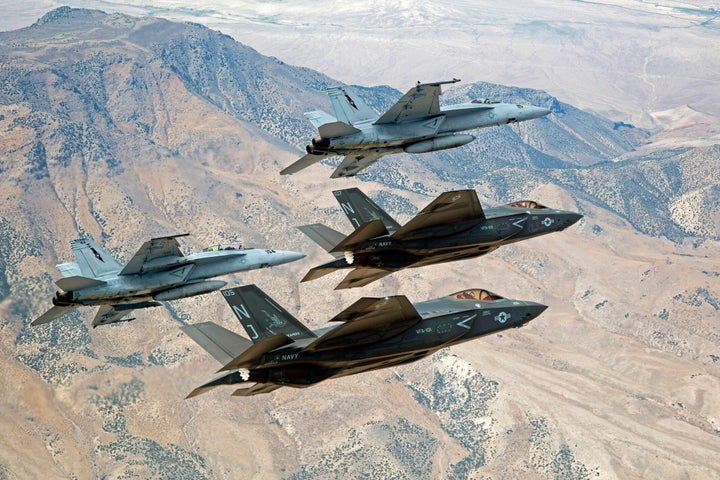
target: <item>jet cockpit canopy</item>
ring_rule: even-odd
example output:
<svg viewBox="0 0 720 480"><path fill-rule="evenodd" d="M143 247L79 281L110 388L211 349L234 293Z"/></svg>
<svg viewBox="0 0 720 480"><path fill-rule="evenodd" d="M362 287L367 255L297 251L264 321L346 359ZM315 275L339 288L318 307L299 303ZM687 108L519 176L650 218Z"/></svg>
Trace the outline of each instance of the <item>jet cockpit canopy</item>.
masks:
<svg viewBox="0 0 720 480"><path fill-rule="evenodd" d="M225 250L243 250L243 246L241 245L219 244L215 245L203 248L202 252L227 251Z"/></svg>
<svg viewBox="0 0 720 480"><path fill-rule="evenodd" d="M499 101L488 99L490 98L483 98L481 99L474 99L470 102L472 103L479 104L496 104L500 103Z"/></svg>
<svg viewBox="0 0 720 480"><path fill-rule="evenodd" d="M506 206L514 208L533 209L546 209L549 208L535 201L531 200L522 200L507 204Z"/></svg>
<svg viewBox="0 0 720 480"><path fill-rule="evenodd" d="M462 300L471 300L488 301L492 301L504 299L505 298L487 290L474 288L461 291L450 295L450 297Z"/></svg>

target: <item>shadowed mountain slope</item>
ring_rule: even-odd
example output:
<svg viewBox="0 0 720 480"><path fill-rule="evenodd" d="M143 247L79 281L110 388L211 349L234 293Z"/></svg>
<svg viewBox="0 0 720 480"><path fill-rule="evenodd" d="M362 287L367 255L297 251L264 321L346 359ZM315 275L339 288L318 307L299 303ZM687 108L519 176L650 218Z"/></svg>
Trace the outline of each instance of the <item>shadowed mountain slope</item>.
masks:
<svg viewBox="0 0 720 480"><path fill-rule="evenodd" d="M434 155L395 155L382 160L362 178L330 181L330 167L315 166L289 178L278 175L315 133L301 112L330 106L322 87L335 82L324 75L268 58L222 34L200 26L61 7L26 29L0 34L0 356L4 365L0 387L0 478L168 478L336 478L340 476L415 478L717 478L720 422L720 340L716 332L720 309L718 248L718 147L661 151L632 158L632 150L648 140L649 133L572 108L540 92L486 84L470 84L445 92L443 103L486 97L550 106L554 113L546 119L478 131L475 143ZM213 320L236 332L241 328L218 294L186 299L143 313L132 323L90 330L91 310L37 329L27 324L49 306L58 274L53 265L72 259L68 241L89 232L122 262L150 237L188 231L183 250L232 242L305 251L309 259L273 269L228 277L231 284L256 283L314 329L361 296L405 295L418 302L470 287L485 287L505 296L542 302L552 307L528 327L444 351L421 363L345 378L305 390L284 389L267 396L238 400L226 388L187 402L183 398L217 365L177 328L183 323ZM533 198L549 206L582 211L586 219L565 232L505 248L484 258L395 274L357 292L333 292L334 276L299 285L305 270L328 257L293 227L321 221L338 230L350 230L330 190L357 186L403 222L445 189L477 188L484 205ZM359 87L360 94L380 112L401 95L388 87Z"/></svg>

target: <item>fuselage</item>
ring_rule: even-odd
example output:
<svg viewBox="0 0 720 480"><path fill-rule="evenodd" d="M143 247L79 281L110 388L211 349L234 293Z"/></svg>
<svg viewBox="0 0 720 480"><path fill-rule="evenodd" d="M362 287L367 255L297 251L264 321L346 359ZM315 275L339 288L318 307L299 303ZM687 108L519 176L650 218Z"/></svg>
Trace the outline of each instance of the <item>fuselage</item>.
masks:
<svg viewBox="0 0 720 480"><path fill-rule="evenodd" d="M550 113L550 110L539 107L514 104L492 103L468 103L441 107L440 114L416 121L393 124L374 124L374 119L352 125L361 131L350 135L328 138L316 137L306 150L315 155L346 155L364 151L394 153L405 151L412 153L420 153L457 147L468 143L475 138L471 135L456 135L456 133L473 129L508 124L541 117ZM436 138L441 140L434 142L427 141Z"/></svg>
<svg viewBox="0 0 720 480"><path fill-rule="evenodd" d="M483 255L503 245L562 230L577 222L583 216L573 212L543 208L526 208L504 206L485 209L485 220L472 220L430 227L411 232L400 239L387 235L370 239L356 246L342 258L332 262L332 266L339 268L353 268L366 266L391 270L440 263Z"/></svg>
<svg viewBox="0 0 720 480"><path fill-rule="evenodd" d="M163 257L147 265L142 273L129 275L112 274L98 279L105 282L99 285L66 292L58 291L53 300L53 304L62 306L79 305L101 305L130 304L153 300L172 300L206 293L220 289L227 284L223 281L207 281L212 278L233 273L278 265L302 258L305 255L295 252L266 249L234 249L230 250L200 252L181 257Z"/></svg>
<svg viewBox="0 0 720 480"><path fill-rule="evenodd" d="M249 369L248 381L277 384L296 387L305 387L326 379L407 363L426 357L440 349L510 328L521 327L544 311L547 307L537 303L503 298L494 296L495 300L461 299L447 297L414 304L422 320L396 336L374 343L361 343L351 342L331 349L318 351L302 351L310 340L294 343L290 346L271 351L260 358L257 367ZM314 332L321 335L333 328ZM482 290L469 290L465 292L479 292Z"/></svg>

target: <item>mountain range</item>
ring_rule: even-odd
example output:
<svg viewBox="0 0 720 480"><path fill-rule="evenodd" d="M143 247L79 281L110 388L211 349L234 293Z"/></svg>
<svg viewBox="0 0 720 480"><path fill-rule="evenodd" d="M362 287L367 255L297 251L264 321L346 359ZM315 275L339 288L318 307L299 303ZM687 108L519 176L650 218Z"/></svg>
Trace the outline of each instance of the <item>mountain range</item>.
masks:
<svg viewBox="0 0 720 480"><path fill-rule="evenodd" d="M465 147L427 155L385 157L359 178L332 181L327 163L284 178L278 171L293 161L316 131L301 117L304 111L330 108L323 88L338 82L324 74L267 57L221 33L196 24L62 7L46 14L30 27L0 33L0 222L0 354L6 366L2 374L0 478L176 477L209 478L486 478L718 478L720 464L714 454L720 447L720 338L716 332L719 317L720 145L652 147L664 132L650 131L575 108L541 91L484 83L466 83L444 92L443 103L486 97L545 106L554 112L544 119L474 132L478 139ZM488 288L502 295L547 303L551 308L527 327L453 348L417 364L333 381L308 390L285 389L263 397L238 400L222 389L190 401L182 398L218 367L177 326L212 319L237 332L240 327L217 294L168 303L167 308L141 312L135 322L90 331L91 311L36 329L28 324L50 304L56 263L70 260L69 240L91 233L120 259L127 259L148 237L191 232L183 246L188 252L211 244L235 242L307 252L309 260L229 278L236 284L256 283L314 329L361 296L405 294L416 302L470 287ZM484 258L395 274L360 291L333 292L334 276L298 285L304 271L328 257L293 227L321 221L338 230L350 231L330 191L357 185L403 222L446 189L475 188L484 204L494 205L530 197L550 206L580 211L586 218L566 232L504 248ZM382 112L403 93L388 86L355 86L369 105Z"/></svg>

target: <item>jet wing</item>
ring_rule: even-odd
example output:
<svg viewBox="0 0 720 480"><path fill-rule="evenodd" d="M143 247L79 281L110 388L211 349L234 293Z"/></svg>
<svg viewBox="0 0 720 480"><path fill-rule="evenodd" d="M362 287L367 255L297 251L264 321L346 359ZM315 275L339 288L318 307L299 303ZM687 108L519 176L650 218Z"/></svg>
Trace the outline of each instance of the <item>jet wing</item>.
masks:
<svg viewBox="0 0 720 480"><path fill-rule="evenodd" d="M258 383L253 386L248 388L241 388L236 390L231 396L251 396L261 394L269 393L278 389L283 386L271 383Z"/></svg>
<svg viewBox="0 0 720 480"><path fill-rule="evenodd" d="M439 96L441 92L440 84L419 84L412 88L384 114L373 123L377 125L382 124L394 124L426 118L432 117L440 114Z"/></svg>
<svg viewBox="0 0 720 480"><path fill-rule="evenodd" d="M331 330L306 347L303 351L316 351L340 348L350 345L374 343L393 337L403 332L422 319L410 302L404 295L381 298L362 298L332 319L332 321L345 322L340 326Z"/></svg>
<svg viewBox="0 0 720 480"><path fill-rule="evenodd" d="M157 258L166 257L184 257L176 238L190 235L188 233L164 237L154 238L144 243L133 257L119 273L119 275L129 275L143 273L146 264Z"/></svg>
<svg viewBox="0 0 720 480"><path fill-rule="evenodd" d="M450 191L442 194L406 224L392 234L391 239L402 240L412 232L417 230L444 224L450 224L473 219L482 220L486 218L476 192L472 190Z"/></svg>
<svg viewBox="0 0 720 480"><path fill-rule="evenodd" d="M146 308L156 306L161 306L162 304L158 302L139 302L141 303L130 304L104 305L100 307L94 319L92 326L94 328L98 326L103 325L134 320L135 318L132 314L132 310L140 308Z"/></svg>
<svg viewBox="0 0 720 480"><path fill-rule="evenodd" d="M476 258L491 252L499 248L500 243L495 244L495 245L484 247L480 249L476 248L464 248L457 251L449 252L425 257L407 267L414 268L452 261L456 261L465 259Z"/></svg>
<svg viewBox="0 0 720 480"><path fill-rule="evenodd" d="M386 153L372 152L367 153L360 153L346 156L341 163L336 169L331 176L331 178L339 178L353 176L374 163Z"/></svg>

